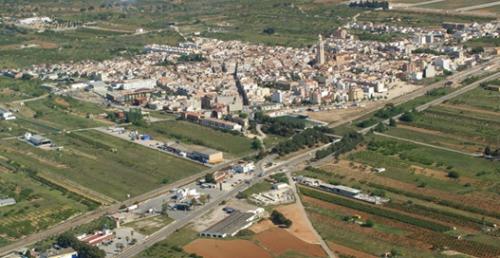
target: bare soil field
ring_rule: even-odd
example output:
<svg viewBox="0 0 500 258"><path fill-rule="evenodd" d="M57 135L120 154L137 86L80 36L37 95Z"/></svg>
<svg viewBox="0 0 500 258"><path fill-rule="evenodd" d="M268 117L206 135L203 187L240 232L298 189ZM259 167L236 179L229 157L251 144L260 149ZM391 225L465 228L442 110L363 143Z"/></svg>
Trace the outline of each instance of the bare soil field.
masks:
<svg viewBox="0 0 500 258"><path fill-rule="evenodd" d="M294 236L286 230L279 228L273 228L266 231L260 233L256 235L254 239L258 241L260 245L267 249L273 254L277 256L281 255L289 251L294 251L306 255L310 257L325 257L326 255L320 245L310 244L305 242ZM276 241L278 239L281 241Z"/></svg>
<svg viewBox="0 0 500 258"><path fill-rule="evenodd" d="M272 228L276 226L269 220L265 219L253 225L249 228L250 230L257 234Z"/></svg>
<svg viewBox="0 0 500 258"><path fill-rule="evenodd" d="M298 238L308 243L315 244L319 244L319 240L314 233L314 229L309 226L311 224L305 223L308 219L303 212L299 212L296 210L300 209L296 203L284 206L279 207L276 209L293 222L291 227L286 230Z"/></svg>
<svg viewBox="0 0 500 258"><path fill-rule="evenodd" d="M335 253L339 253L343 255L356 257L357 258L377 258L377 257L348 247L340 245L336 243L329 241L327 243L331 250L335 252Z"/></svg>
<svg viewBox="0 0 500 258"><path fill-rule="evenodd" d="M270 254L256 244L248 240L228 240L206 239L197 239L182 248L187 252L190 253L195 253L205 258L232 258L236 257L241 258L253 258L257 257L262 258L273 258Z"/></svg>

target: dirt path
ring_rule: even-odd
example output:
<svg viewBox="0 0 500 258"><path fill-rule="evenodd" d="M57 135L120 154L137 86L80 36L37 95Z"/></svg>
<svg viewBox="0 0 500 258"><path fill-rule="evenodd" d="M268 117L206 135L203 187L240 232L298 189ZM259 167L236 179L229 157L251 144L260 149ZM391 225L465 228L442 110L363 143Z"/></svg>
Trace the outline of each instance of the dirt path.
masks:
<svg viewBox="0 0 500 258"><path fill-rule="evenodd" d="M348 247L340 245L336 243L329 241L328 240L328 244L333 251L334 249L334 251L344 255L351 256L358 258L377 258L377 257Z"/></svg>
<svg viewBox="0 0 500 258"><path fill-rule="evenodd" d="M442 103L441 106L453 109L456 109L466 111L474 112L483 114L496 116L500 117L500 112L491 111L487 110L481 109L474 107L466 105L458 105Z"/></svg>

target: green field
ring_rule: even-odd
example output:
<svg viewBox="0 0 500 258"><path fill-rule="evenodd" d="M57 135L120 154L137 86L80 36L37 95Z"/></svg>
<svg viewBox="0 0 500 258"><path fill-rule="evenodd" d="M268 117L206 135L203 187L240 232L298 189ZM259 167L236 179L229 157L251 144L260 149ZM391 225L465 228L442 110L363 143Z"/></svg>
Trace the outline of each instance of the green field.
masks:
<svg viewBox="0 0 500 258"><path fill-rule="evenodd" d="M68 130L103 126L107 124L102 121L93 119L92 117L105 113L105 109L97 105L87 102L83 102L70 97L50 95L46 98L25 103L27 109L23 108L20 113L24 115L24 120L42 126L46 126L58 130Z"/></svg>
<svg viewBox="0 0 500 258"><path fill-rule="evenodd" d="M153 43L162 44L170 44L175 45L183 39L175 32L171 31L156 32L140 35L133 35L126 33L82 28L72 31L58 32L46 31L42 33L36 33L29 31L22 33L15 33L9 36L18 39L24 43L30 43L39 45L39 47L21 49L17 46L12 46L12 42L3 42L7 45L0 44L0 55L2 58L0 61L0 68L4 68L23 67L35 64L54 63L88 60L101 60L110 59L116 56L128 56L139 53L143 50L144 45Z"/></svg>
<svg viewBox="0 0 500 258"><path fill-rule="evenodd" d="M39 230L45 229L74 215L88 210L87 206L79 202L75 199L71 199L68 195L43 184L31 178L27 174L20 172L12 173L3 169L0 173L0 197L16 198L17 204L12 206L0 207L0 233L0 245L8 243L5 241L11 241L30 234Z"/></svg>
<svg viewBox="0 0 500 258"><path fill-rule="evenodd" d="M451 100L450 103L457 105L464 105L486 110L495 111L500 113L500 93L488 90L479 87L475 89L458 97Z"/></svg>
<svg viewBox="0 0 500 258"><path fill-rule="evenodd" d="M248 138L220 131L185 121L176 120L174 121L167 121L154 123L146 127L137 129L140 131L148 133L159 139L166 140L177 140L187 144L191 144L200 145L219 150L234 156L239 156L250 153L252 151L251 144L252 140Z"/></svg>
<svg viewBox="0 0 500 258"><path fill-rule="evenodd" d="M93 131L80 132L62 135L52 135L51 138L57 145L65 147L62 151L49 151L38 149L18 140L4 141L0 143L0 154L26 168L42 172L46 175L60 176L84 187L118 200L125 200L128 193L134 196L158 187L163 183L170 183L201 171L203 167L192 162L181 159L117 138Z"/></svg>
<svg viewBox="0 0 500 258"><path fill-rule="evenodd" d="M26 99L40 96L48 92L47 88L41 87L41 81L35 80L19 80L0 76L0 102L8 102L18 100Z"/></svg>
<svg viewBox="0 0 500 258"><path fill-rule="evenodd" d="M445 1L423 5L422 5L418 7L427 8L442 9L449 10L467 7L477 5L495 2L495 0L476 0L472 1L468 0L445 0Z"/></svg>

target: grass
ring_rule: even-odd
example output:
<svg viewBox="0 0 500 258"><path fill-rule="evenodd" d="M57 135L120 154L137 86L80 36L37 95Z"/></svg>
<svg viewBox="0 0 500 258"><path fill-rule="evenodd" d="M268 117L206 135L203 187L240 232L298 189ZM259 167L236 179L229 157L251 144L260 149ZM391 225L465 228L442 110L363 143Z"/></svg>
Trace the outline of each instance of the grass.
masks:
<svg viewBox="0 0 500 258"><path fill-rule="evenodd" d="M6 77L0 77L0 102L7 102L24 99L36 97L40 96L48 92L47 88L41 87L42 82L37 80L24 80L14 79Z"/></svg>
<svg viewBox="0 0 500 258"><path fill-rule="evenodd" d="M248 138L216 130L196 124L184 121L167 121L154 123L145 128L139 128L139 131L143 131L150 134L154 137L166 140L178 140L184 143L200 145L215 149L237 156L245 155L252 151L251 144L252 140Z"/></svg>
<svg viewBox="0 0 500 258"><path fill-rule="evenodd" d="M27 108L23 108L20 113L25 116L25 121L43 126L47 126L52 128L55 130L62 130L77 129L103 126L107 124L101 121L91 118L91 116L97 116L105 112L104 108L94 104L77 100L70 97L49 95L47 98L29 102L25 104Z"/></svg>
<svg viewBox="0 0 500 258"><path fill-rule="evenodd" d="M80 137L72 137L72 134L51 136L52 140L60 146L64 146L64 151L47 151L35 148L23 142L15 140L0 142L0 154L26 167L37 171L41 171L68 179L77 184L117 200L125 200L128 194L135 196L158 187L163 183L170 183L202 171L203 166L181 159L129 142L94 131L74 133L91 140L84 140Z"/></svg>
<svg viewBox="0 0 500 258"><path fill-rule="evenodd" d="M165 257L178 258L187 258L192 256L183 251L182 247L186 245L192 241L196 239L198 234L194 231L188 228L182 228L171 235L166 239L155 244L138 255L137 258L161 258Z"/></svg>
<svg viewBox="0 0 500 258"><path fill-rule="evenodd" d="M250 196L253 194L261 193L262 192L271 190L272 186L272 184L266 181L262 181L243 191L243 194L249 197Z"/></svg>
<svg viewBox="0 0 500 258"><path fill-rule="evenodd" d="M500 112L500 93L488 90L479 87L466 93L458 97L451 100L450 103L457 105L463 105L470 106L475 108L493 111Z"/></svg>
<svg viewBox="0 0 500 258"><path fill-rule="evenodd" d="M88 207L69 198L63 193L34 180L24 173L20 172L15 173L3 171L0 174L0 197L9 197L17 199L17 204L12 206L0 207L0 231L4 240L14 240L46 228L62 221L74 215L88 210ZM5 245L7 241L0 241Z"/></svg>
<svg viewBox="0 0 500 258"><path fill-rule="evenodd" d="M495 2L494 0L477 0L470 2L472 1L466 0L445 0L445 1L434 3L418 6L422 8L427 8L440 9L449 10L467 7L477 5L488 3Z"/></svg>

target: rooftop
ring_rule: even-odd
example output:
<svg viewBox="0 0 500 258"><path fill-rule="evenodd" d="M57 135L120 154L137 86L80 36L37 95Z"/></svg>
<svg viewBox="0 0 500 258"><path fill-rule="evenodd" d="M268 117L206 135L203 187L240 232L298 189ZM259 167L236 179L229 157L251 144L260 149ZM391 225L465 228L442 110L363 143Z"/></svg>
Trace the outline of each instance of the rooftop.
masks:
<svg viewBox="0 0 500 258"><path fill-rule="evenodd" d="M244 213L240 211L234 211L231 215L220 221L201 233L212 234L233 234L239 230L243 227L248 224L248 220L254 216L254 214L248 212Z"/></svg>

